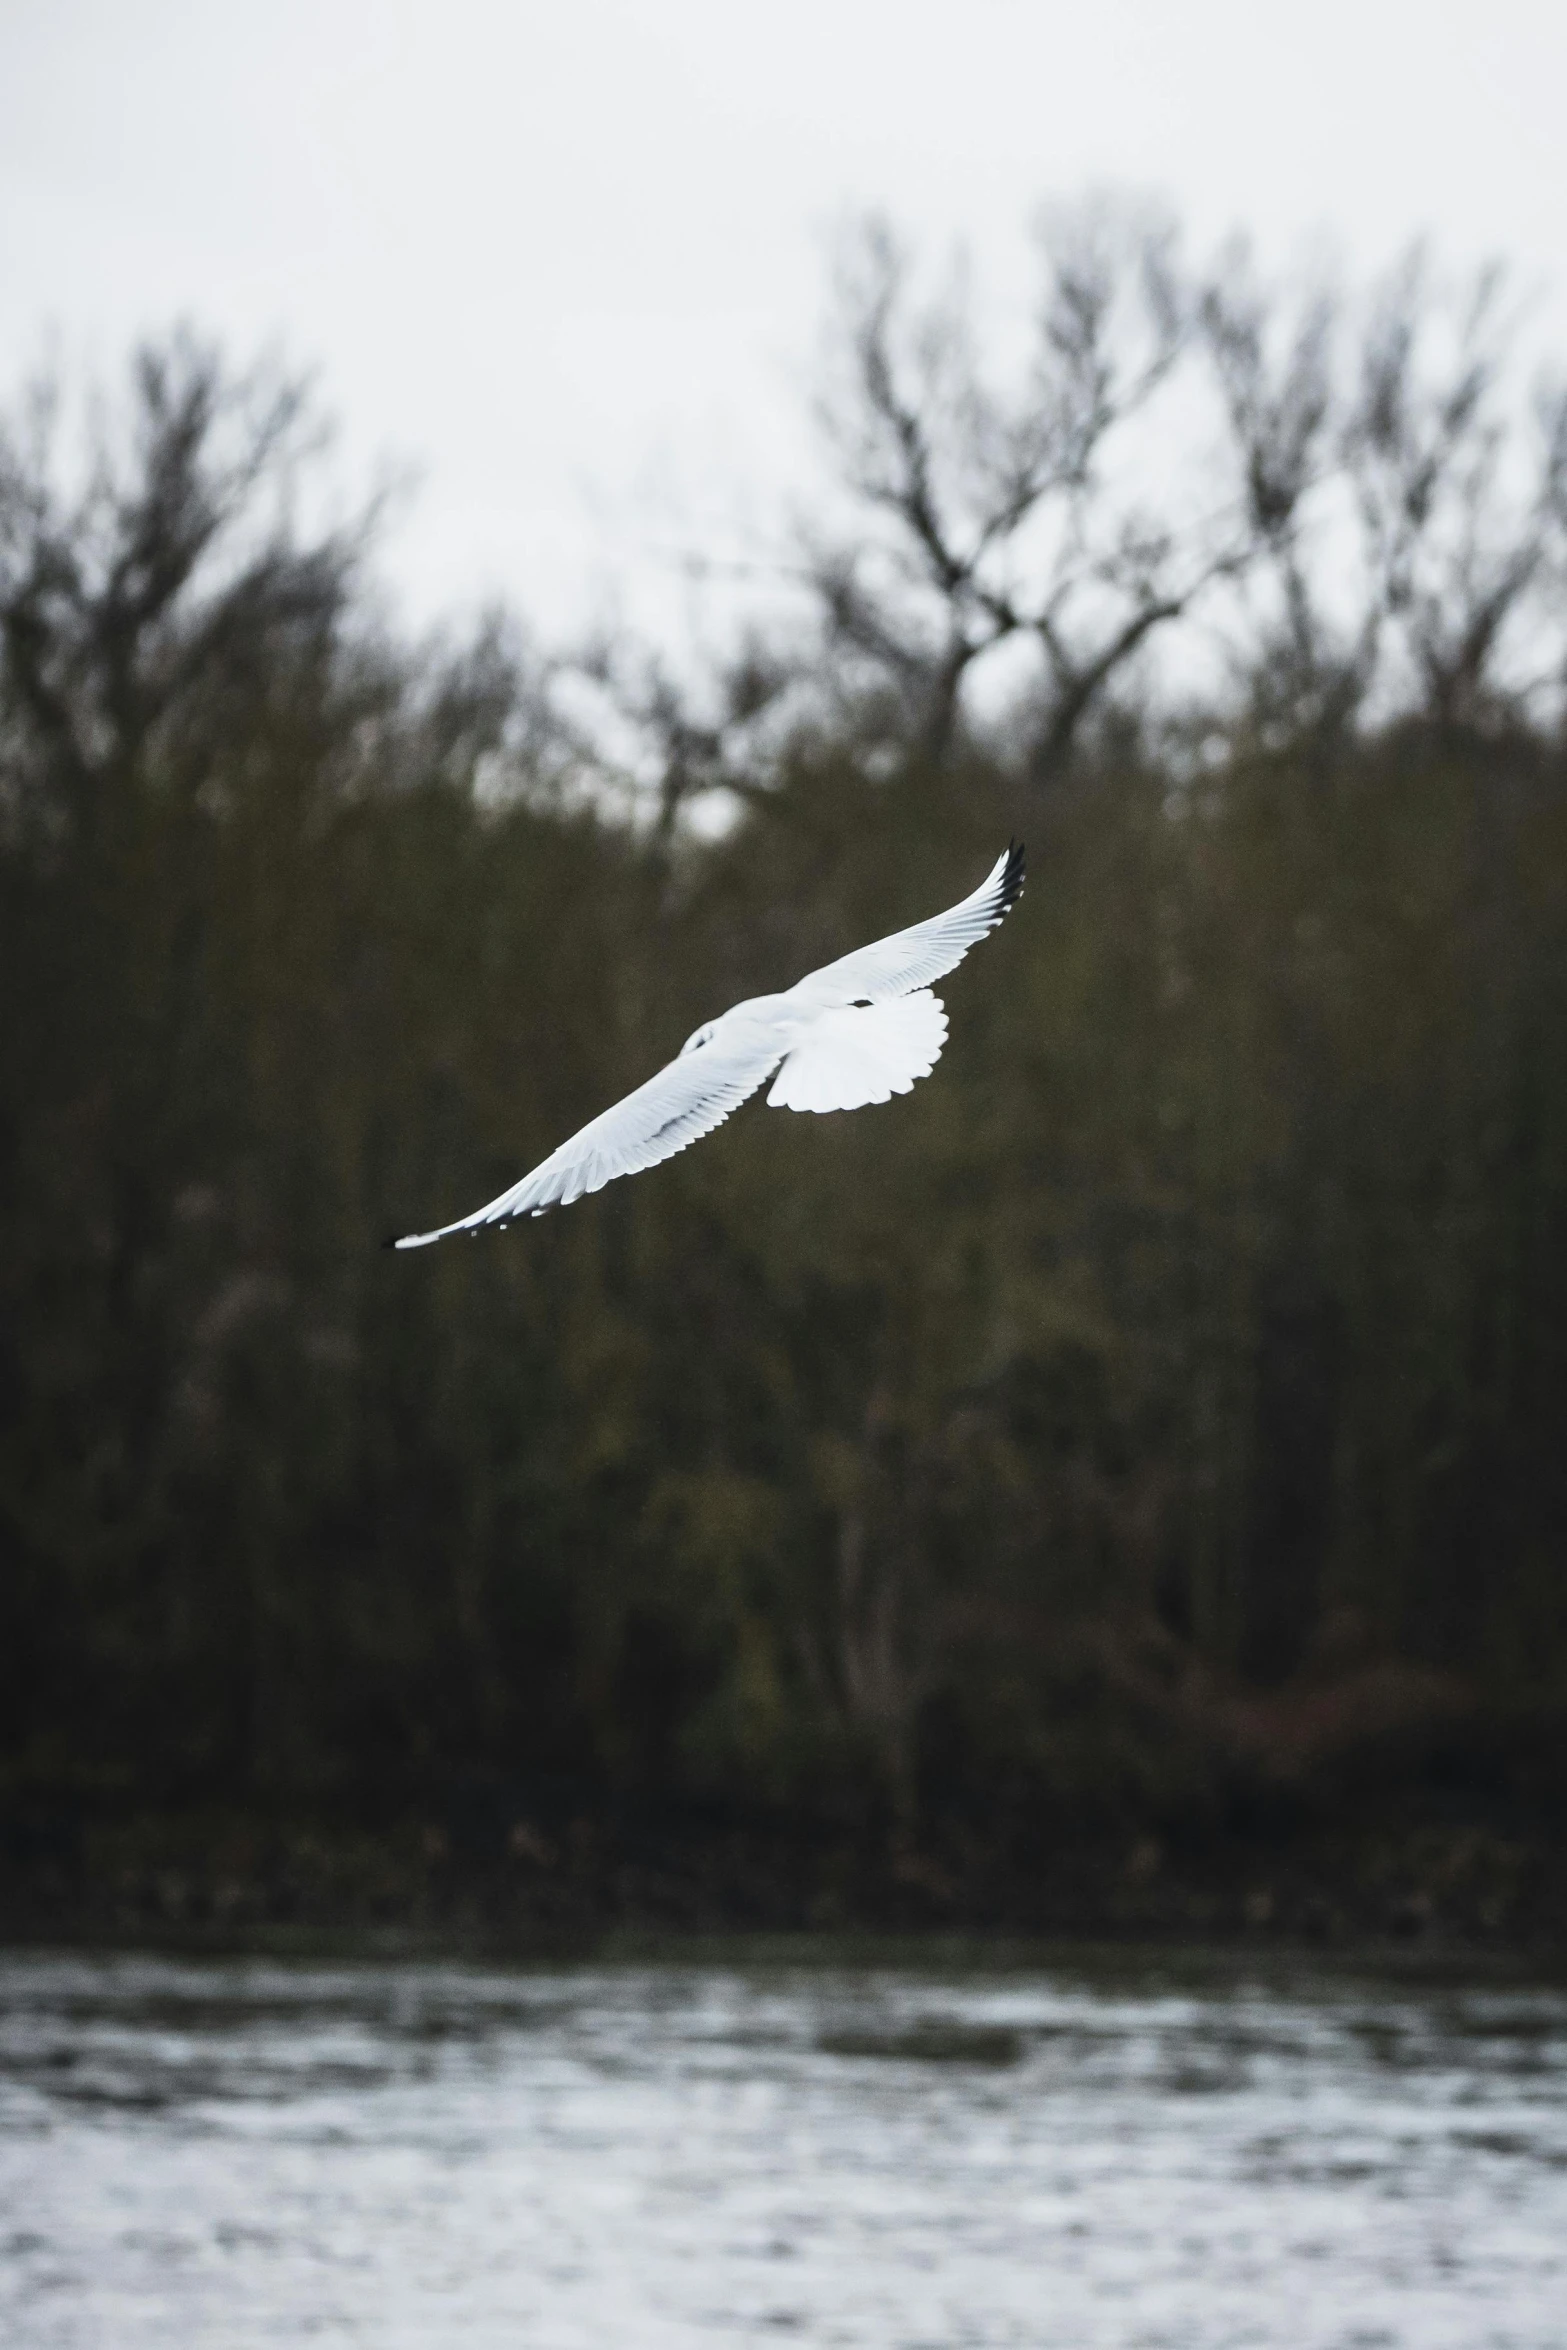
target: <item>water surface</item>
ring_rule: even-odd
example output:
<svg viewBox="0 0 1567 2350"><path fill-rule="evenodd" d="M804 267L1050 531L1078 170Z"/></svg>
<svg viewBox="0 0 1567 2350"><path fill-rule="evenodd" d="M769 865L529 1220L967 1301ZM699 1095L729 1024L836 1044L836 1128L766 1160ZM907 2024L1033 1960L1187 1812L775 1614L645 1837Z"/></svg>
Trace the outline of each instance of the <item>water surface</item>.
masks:
<svg viewBox="0 0 1567 2350"><path fill-rule="evenodd" d="M1225 2350L1559 2350L1567 2336L1567 1995L1561 1989L1385 1981L1280 1963L1088 1960L1017 1973L656 1965L512 1972L445 1962L321 1966L26 1955L0 1959L0 2340L18 2350L247 2350L266 2343L368 2343L380 2350L658 2350L751 2342L951 2350L960 2344Z"/></svg>

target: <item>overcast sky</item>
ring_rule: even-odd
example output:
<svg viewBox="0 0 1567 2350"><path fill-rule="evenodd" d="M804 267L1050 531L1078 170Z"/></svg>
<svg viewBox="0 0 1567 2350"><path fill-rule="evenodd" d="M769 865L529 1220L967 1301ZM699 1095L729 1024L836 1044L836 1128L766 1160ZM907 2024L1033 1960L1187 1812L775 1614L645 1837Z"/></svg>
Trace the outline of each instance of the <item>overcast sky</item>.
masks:
<svg viewBox="0 0 1567 2350"><path fill-rule="evenodd" d="M555 0L0 0L0 385L6 395L51 352L75 371L113 372L136 336L184 318L219 334L236 359L269 347L313 369L340 427L343 479L365 482L382 463L417 471L420 485L387 546L387 564L409 616L424 621L502 592L555 635L616 591L634 612L672 589L676 543L726 553L811 477L808 392L832 223L874 203L935 249L961 237L1002 294L1020 290L1026 221L1042 201L1109 184L1165 198L1200 248L1243 226L1275 262L1324 237L1357 269L1384 262L1423 230L1454 263L1503 254L1567 352L1567 5L1550 0L1327 0L1290 10L1235 0L798 0Z"/></svg>

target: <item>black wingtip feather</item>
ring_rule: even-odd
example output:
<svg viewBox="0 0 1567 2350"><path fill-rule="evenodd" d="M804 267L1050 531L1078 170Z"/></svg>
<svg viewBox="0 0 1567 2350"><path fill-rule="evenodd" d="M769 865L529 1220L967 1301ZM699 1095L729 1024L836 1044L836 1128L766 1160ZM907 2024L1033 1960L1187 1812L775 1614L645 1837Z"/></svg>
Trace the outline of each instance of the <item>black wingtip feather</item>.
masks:
<svg viewBox="0 0 1567 2350"><path fill-rule="evenodd" d="M393 1250L397 1248L399 1236L394 1235L384 1238L380 1245L385 1250Z"/></svg>

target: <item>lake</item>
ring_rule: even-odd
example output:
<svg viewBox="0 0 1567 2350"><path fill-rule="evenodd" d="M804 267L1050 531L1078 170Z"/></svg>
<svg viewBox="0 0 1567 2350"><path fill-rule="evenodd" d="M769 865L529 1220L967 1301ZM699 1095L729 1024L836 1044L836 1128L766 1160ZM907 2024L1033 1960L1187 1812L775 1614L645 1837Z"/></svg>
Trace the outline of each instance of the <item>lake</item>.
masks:
<svg viewBox="0 0 1567 2350"><path fill-rule="evenodd" d="M265 2344L376 2344L376 2350L656 2350L734 2344L1241 2350L1560 2350L1567 2337L1567 1990L1500 1979L1400 1976L1274 1957L1083 1953L979 1972L935 1963L665 1963L529 1968L407 1960L341 1964L22 1953L0 1958L0 2339L12 2350L242 2350Z"/></svg>

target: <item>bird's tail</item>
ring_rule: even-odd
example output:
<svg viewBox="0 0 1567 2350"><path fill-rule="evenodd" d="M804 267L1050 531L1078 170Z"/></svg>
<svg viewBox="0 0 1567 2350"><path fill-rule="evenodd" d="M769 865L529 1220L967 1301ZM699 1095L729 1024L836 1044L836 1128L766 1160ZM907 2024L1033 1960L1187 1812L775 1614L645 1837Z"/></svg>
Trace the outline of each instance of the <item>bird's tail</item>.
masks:
<svg viewBox="0 0 1567 2350"><path fill-rule="evenodd" d="M823 1112L886 1102L895 1093L905 1093L934 1067L946 1041L947 1019L939 998L926 988L903 997L868 1006L848 1006L827 1011L814 1022L807 1037L787 1055L767 1097L769 1105Z"/></svg>

